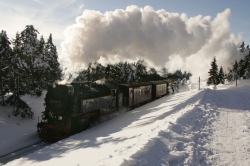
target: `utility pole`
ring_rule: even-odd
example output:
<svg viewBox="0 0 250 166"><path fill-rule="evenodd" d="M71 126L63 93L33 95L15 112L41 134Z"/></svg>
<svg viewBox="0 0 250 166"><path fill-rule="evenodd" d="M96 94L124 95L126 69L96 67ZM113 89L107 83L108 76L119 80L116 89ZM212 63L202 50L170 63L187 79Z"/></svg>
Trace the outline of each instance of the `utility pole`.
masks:
<svg viewBox="0 0 250 166"><path fill-rule="evenodd" d="M237 75L236 77L236 88L237 86Z"/></svg>
<svg viewBox="0 0 250 166"><path fill-rule="evenodd" d="M237 88L237 84L238 76L239 74L237 73L239 73L238 70L236 70L235 75L236 86Z"/></svg>
<svg viewBox="0 0 250 166"><path fill-rule="evenodd" d="M2 95L1 93L2 99L2 106L5 106L5 102L4 93L4 83L2 79L2 90L1 88L2 92Z"/></svg>

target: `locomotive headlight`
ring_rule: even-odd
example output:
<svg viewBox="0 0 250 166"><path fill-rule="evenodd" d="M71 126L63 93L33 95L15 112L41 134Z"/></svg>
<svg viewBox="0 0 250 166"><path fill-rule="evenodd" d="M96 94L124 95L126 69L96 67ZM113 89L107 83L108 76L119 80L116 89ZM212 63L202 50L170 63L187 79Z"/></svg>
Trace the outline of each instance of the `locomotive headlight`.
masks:
<svg viewBox="0 0 250 166"><path fill-rule="evenodd" d="M62 116L60 116L59 115L58 120L62 120Z"/></svg>

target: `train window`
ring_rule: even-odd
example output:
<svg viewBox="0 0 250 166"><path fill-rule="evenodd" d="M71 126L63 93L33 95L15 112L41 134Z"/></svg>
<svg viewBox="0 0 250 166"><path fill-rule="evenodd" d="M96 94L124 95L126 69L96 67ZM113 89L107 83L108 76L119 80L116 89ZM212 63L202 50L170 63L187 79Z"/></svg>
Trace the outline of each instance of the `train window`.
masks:
<svg viewBox="0 0 250 166"><path fill-rule="evenodd" d="M130 96L131 96L132 99L133 97L133 93L132 91Z"/></svg>

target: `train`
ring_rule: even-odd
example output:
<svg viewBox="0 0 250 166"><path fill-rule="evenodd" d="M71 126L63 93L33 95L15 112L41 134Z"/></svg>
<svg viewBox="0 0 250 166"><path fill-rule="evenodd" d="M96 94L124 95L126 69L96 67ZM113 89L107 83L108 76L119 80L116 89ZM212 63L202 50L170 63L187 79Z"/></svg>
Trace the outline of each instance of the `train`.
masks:
<svg viewBox="0 0 250 166"><path fill-rule="evenodd" d="M161 80L159 81L152 81L143 83L123 84L116 85L107 83L103 84L94 83L89 81L83 82L75 82L65 85L56 84L49 86L45 98L45 111L42 112L41 121L38 120L37 127L37 131L40 138L41 139L48 142L55 142L87 129L103 115L112 113L124 109L129 111L136 107L152 101L169 94L169 81L165 80Z"/></svg>

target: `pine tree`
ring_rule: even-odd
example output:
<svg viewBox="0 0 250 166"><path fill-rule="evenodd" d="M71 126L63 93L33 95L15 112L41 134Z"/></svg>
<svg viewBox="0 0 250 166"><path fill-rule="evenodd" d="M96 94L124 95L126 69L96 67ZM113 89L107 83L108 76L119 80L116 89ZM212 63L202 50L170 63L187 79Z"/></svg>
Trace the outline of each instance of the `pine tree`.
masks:
<svg viewBox="0 0 250 166"><path fill-rule="evenodd" d="M62 69L61 71L60 65L58 61L58 55L56 47L53 43L52 38L52 34L50 34L50 35L47 42L45 44L45 56L44 58L47 66L46 68L46 72L45 72L47 76L46 78L47 84L45 85L52 84L56 81L61 79L62 73Z"/></svg>
<svg viewBox="0 0 250 166"><path fill-rule="evenodd" d="M25 118L26 117L32 118L33 113L27 103L22 100L20 96L26 94L36 95L40 95L42 91L41 84L38 79L38 78L42 77L39 74L40 65L42 64L40 55L38 51L39 41L37 38L38 32L32 25L28 25L20 34L17 32L16 38L13 42L13 57L14 55L12 66L13 71L12 74L13 81L12 82L11 87L13 94L6 102L14 107L13 115L17 116L18 115Z"/></svg>
<svg viewBox="0 0 250 166"><path fill-rule="evenodd" d="M9 84L11 80L10 74L11 70L10 65L11 67L11 59L13 58L12 55L12 49L10 46L11 43L10 42L7 36L6 31L5 31L2 30L1 34L0 32L0 81L0 90L1 98L0 100L2 105L5 105L5 101L4 96L10 90L10 86Z"/></svg>
<svg viewBox="0 0 250 166"><path fill-rule="evenodd" d="M250 66L248 66L245 71L244 79L245 78L246 79L250 78Z"/></svg>
<svg viewBox="0 0 250 166"><path fill-rule="evenodd" d="M239 62L238 67L239 73L239 77L243 77L245 73L245 67L246 69L245 63L243 59L242 58Z"/></svg>
<svg viewBox="0 0 250 166"><path fill-rule="evenodd" d="M37 57L34 65L36 66L36 74L35 79L38 83L38 85L36 91L38 96L41 95L42 90L48 87L46 85L47 81L46 78L48 75L48 73L46 73L46 69L50 68L49 67L45 60L45 42L43 36L41 36L38 44L36 50Z"/></svg>
<svg viewBox="0 0 250 166"><path fill-rule="evenodd" d="M249 78L250 74L250 56L248 55L246 55L244 59L244 70L245 68L244 74L244 78Z"/></svg>
<svg viewBox="0 0 250 166"><path fill-rule="evenodd" d="M218 77L218 68L216 60L216 58L214 57L212 62L211 63L211 68L208 73L209 73L209 77L207 81L207 84L209 85L213 84L216 88L216 84L217 86L219 82Z"/></svg>
<svg viewBox="0 0 250 166"><path fill-rule="evenodd" d="M23 73L22 68L21 59L22 61L22 48L21 44L22 45L20 37L20 35L17 31L16 37L13 41L12 43L13 45L13 57L11 65L11 71L12 71L11 75L11 79L13 80L18 79L20 78L22 73ZM11 90L12 92L16 90L15 87L15 81L12 81L10 85L11 86ZM26 94L22 92L24 91L21 91L21 94Z"/></svg>
<svg viewBox="0 0 250 166"><path fill-rule="evenodd" d="M230 82L234 80L234 77L233 74L234 76L233 71L232 69L228 69L228 72L225 76L228 82Z"/></svg>
<svg viewBox="0 0 250 166"><path fill-rule="evenodd" d="M8 68L4 68L6 69L4 73L8 73L9 85L9 90L14 93L6 101L6 103L14 107L13 115L21 115L21 117L28 117L32 119L33 113L28 105L19 97L25 94L37 95L37 96L41 95L44 88L47 88L47 85L54 83L54 81L61 78L61 70L59 65L57 51L55 46L52 41L52 35L50 35L48 41L45 43L43 36L41 36L39 41L37 38L39 33L32 25L27 25L21 33L17 33L15 38L12 43L13 44L12 55L11 60L9 64L7 62L4 64L8 64ZM5 72L9 67L9 72Z"/></svg>
<svg viewBox="0 0 250 166"><path fill-rule="evenodd" d="M219 83L224 84L225 82L225 77L224 72L222 67L221 65L218 76L219 82Z"/></svg>
<svg viewBox="0 0 250 166"><path fill-rule="evenodd" d="M233 65L233 67L234 79L237 80L239 76L239 66L237 61L237 59Z"/></svg>
<svg viewBox="0 0 250 166"><path fill-rule="evenodd" d="M22 46L21 44L22 50L22 55L21 53L22 58L21 63L22 64L23 76L20 81L24 84L26 84L22 87L25 88L26 93L33 95L37 95L41 94L42 88L41 89L41 84L37 78L40 77L39 72L41 60L41 56L39 52L38 51L39 45L39 41L37 37L39 33L32 25L28 25L21 33L20 38L21 38Z"/></svg>
<svg viewBox="0 0 250 166"><path fill-rule="evenodd" d="M245 48L245 47L244 40L240 46L240 51L243 52L244 52Z"/></svg>

